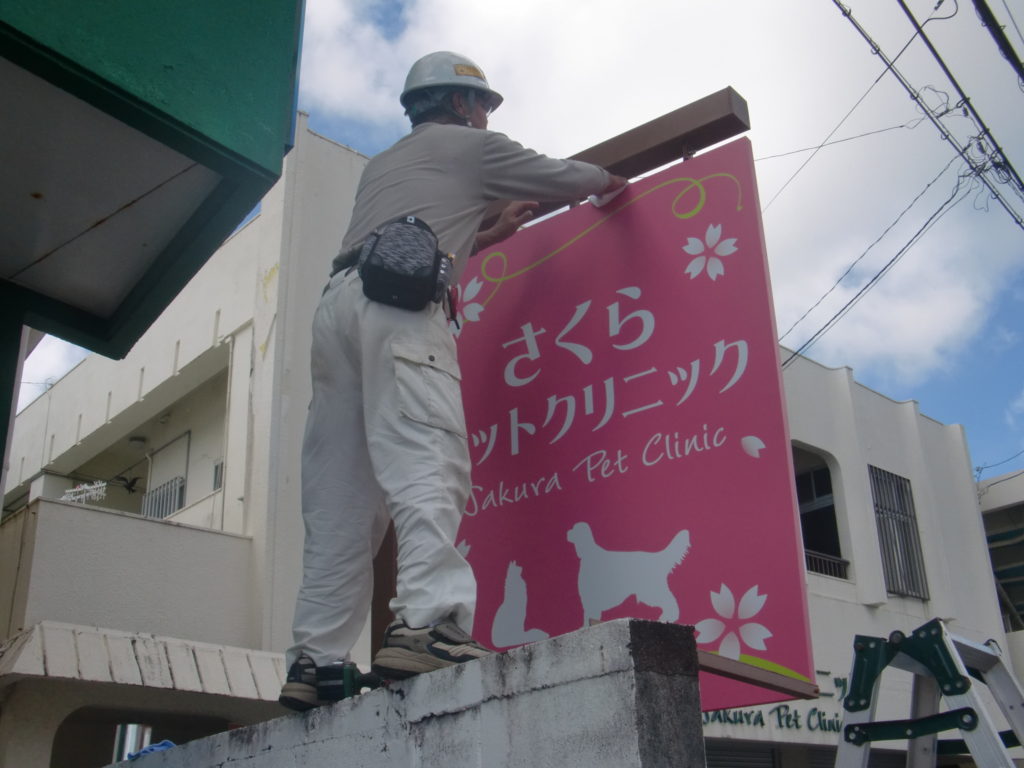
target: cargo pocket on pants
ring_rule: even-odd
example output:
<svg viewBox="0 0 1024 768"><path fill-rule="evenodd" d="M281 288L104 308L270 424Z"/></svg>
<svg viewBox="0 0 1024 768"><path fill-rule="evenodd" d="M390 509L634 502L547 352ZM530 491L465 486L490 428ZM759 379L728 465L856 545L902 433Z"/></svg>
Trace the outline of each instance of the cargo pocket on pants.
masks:
<svg viewBox="0 0 1024 768"><path fill-rule="evenodd" d="M465 439L467 434L460 390L461 373L457 361L450 353L399 341L391 341L391 350L394 357L396 378L401 412L411 420L448 431Z"/></svg>

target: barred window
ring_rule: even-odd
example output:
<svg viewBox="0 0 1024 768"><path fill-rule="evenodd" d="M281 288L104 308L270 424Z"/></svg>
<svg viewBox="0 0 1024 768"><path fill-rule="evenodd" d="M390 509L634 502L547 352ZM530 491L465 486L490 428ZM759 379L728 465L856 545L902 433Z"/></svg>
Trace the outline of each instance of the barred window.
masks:
<svg viewBox="0 0 1024 768"><path fill-rule="evenodd" d="M889 593L928 600L929 595L910 481L908 479L869 465L869 473L886 584Z"/></svg>

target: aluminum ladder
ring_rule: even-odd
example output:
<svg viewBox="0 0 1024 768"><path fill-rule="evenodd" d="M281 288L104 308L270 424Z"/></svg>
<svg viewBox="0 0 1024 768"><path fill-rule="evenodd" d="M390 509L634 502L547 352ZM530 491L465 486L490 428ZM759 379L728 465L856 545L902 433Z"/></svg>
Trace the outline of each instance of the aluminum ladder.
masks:
<svg viewBox="0 0 1024 768"><path fill-rule="evenodd" d="M938 751L969 752L979 768L1015 768L1006 747L1024 743L1024 692L1003 662L1001 651L995 641L979 644L951 635L941 619L933 619L907 635L899 631L893 632L888 639L857 635L854 642L854 656L848 692L844 700L843 729L835 764L835 768L867 768L872 742L909 739L907 768L934 768ZM914 674L911 719L874 722L882 670L890 666ZM981 701L976 684L979 680L987 685L1012 730L1000 735ZM960 731L962 742L937 742L937 733L954 729ZM939 713L940 697L945 701L946 711Z"/></svg>

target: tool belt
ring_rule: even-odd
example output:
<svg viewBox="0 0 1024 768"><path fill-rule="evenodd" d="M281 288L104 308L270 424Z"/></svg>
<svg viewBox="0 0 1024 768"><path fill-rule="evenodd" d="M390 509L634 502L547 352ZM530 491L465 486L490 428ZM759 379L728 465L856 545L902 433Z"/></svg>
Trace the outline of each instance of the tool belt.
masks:
<svg viewBox="0 0 1024 768"><path fill-rule="evenodd" d="M362 281L364 295L369 299L400 308L417 311L423 309L431 302L439 303L444 299L453 273L453 257L438 250L436 236L427 223L413 216L406 216L383 224L372 232L358 249L353 249L339 256L334 263L334 273L346 269L357 269Z"/></svg>

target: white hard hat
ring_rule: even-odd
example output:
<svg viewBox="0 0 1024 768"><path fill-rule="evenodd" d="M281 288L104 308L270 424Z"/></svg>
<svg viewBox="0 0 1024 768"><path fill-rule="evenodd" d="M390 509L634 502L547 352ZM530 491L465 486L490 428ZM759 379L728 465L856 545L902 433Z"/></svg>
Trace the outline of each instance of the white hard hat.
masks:
<svg viewBox="0 0 1024 768"><path fill-rule="evenodd" d="M490 108L494 109L502 103L503 97L491 89L482 70L471 60L462 55L446 51L441 51L428 54L415 62L408 73L400 100L402 106L408 108L411 94L423 89L439 87L466 87L479 90L488 94L490 101Z"/></svg>

